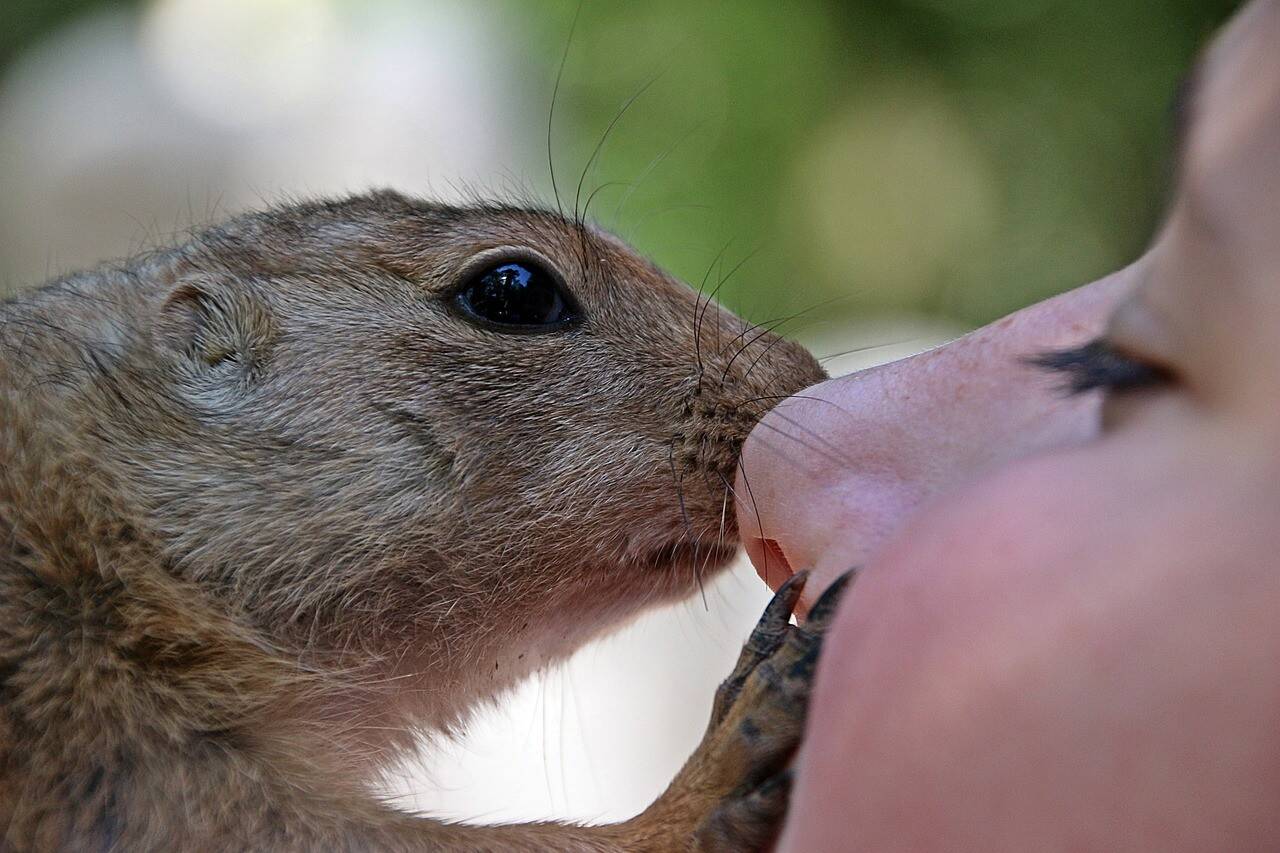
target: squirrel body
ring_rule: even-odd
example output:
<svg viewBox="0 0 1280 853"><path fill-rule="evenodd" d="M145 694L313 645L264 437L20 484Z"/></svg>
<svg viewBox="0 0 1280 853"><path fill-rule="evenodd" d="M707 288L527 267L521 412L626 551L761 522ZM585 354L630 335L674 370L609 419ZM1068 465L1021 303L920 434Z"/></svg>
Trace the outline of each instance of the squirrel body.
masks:
<svg viewBox="0 0 1280 853"><path fill-rule="evenodd" d="M727 503L742 440L773 402L823 378L804 349L749 326L648 263L612 236L554 213L497 205L446 207L379 192L247 214L137 259L59 280L0 305L0 849L281 849L598 850L691 849L694 830L730 792L724 734L717 758L694 759L668 793L633 822L598 828L549 823L474 828L396 812L372 795L371 780L425 731L449 732L470 709L648 607L692 594L700 577L724 567L738 545ZM577 314L555 329L518 328L475 316L458 287L500 281L504 262L553 281Z"/></svg>

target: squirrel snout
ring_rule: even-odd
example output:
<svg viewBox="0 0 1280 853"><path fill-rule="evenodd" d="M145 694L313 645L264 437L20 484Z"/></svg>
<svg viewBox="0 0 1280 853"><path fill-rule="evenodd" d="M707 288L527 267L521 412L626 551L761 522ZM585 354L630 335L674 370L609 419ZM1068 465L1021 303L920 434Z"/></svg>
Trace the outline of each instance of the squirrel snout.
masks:
<svg viewBox="0 0 1280 853"><path fill-rule="evenodd" d="M743 443L762 418L780 401L826 378L826 373L807 349L766 329L746 323L728 311L713 305L715 320L700 323L694 334L699 337L695 381L691 383L681 411L687 422L686 428L677 435L676 455L685 469L708 471L724 476L730 484L736 475Z"/></svg>

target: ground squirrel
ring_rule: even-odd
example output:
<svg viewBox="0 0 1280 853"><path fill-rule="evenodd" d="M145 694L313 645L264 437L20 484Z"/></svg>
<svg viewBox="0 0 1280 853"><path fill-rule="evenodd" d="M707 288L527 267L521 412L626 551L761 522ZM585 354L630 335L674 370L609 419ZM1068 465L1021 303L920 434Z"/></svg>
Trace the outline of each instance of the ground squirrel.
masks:
<svg viewBox="0 0 1280 853"><path fill-rule="evenodd" d="M247 214L130 261L54 281L0 306L0 848L7 849L270 849L609 850L744 849L767 839L786 794L780 770L796 740L826 607L799 628L787 624L799 580L777 597L721 691L705 741L666 793L633 821L596 828L549 823L473 828L400 813L376 800L368 783L424 729L449 730L473 707L648 606L689 595L737 549L730 492L742 439L768 407L824 376L807 351L732 316L598 229L548 211L484 204L449 207L380 192Z"/></svg>

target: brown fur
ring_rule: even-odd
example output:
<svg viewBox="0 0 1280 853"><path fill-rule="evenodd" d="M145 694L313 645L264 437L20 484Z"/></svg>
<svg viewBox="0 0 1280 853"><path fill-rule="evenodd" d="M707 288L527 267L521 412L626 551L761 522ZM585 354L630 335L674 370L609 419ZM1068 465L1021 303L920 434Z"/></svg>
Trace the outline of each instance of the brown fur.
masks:
<svg viewBox="0 0 1280 853"><path fill-rule="evenodd" d="M822 378L804 350L754 331L601 233L546 212L495 206L447 208L382 193L245 215L172 249L54 282L0 308L0 849L526 849L666 849L701 818L685 805L634 834L553 824L491 828L453 826L392 811L372 797L369 781L421 731L448 731L473 707L648 606L686 596L737 547L726 492L744 435L773 401ZM449 310L445 296L475 253L501 246L532 247L559 269L586 316L581 326L549 335L508 335L476 328Z"/></svg>

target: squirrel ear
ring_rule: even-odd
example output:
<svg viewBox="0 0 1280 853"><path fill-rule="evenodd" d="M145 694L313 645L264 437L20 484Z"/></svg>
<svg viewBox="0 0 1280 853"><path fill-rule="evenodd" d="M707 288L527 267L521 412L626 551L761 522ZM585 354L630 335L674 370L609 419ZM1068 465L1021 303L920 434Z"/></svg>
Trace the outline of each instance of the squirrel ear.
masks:
<svg viewBox="0 0 1280 853"><path fill-rule="evenodd" d="M155 328L157 344L182 359L197 374L217 374L242 380L251 379L264 364L268 350L275 337L275 325L267 306L249 289L210 278L188 278L179 282L170 290L160 309Z"/></svg>

